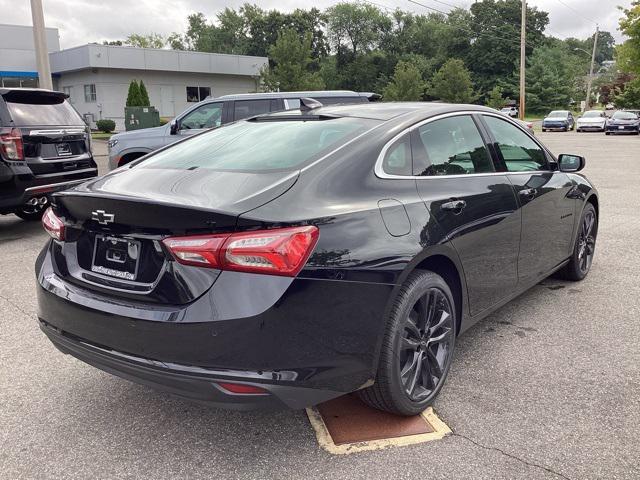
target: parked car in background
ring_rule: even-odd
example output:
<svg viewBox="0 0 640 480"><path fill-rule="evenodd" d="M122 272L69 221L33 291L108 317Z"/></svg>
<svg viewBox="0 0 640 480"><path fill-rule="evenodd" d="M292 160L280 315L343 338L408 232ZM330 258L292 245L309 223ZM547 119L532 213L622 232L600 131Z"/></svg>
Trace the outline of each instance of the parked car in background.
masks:
<svg viewBox="0 0 640 480"><path fill-rule="evenodd" d="M65 93L41 89L17 88L0 88L0 214L14 213L24 220L39 220L49 204L49 196L52 192L69 187L97 175L97 166L91 154L90 130L82 118L67 100Z"/></svg>
<svg viewBox="0 0 640 480"><path fill-rule="evenodd" d="M553 111L543 119L542 124L542 131L553 130L568 131L573 129L575 125L575 121L573 115L570 111L566 110L556 110L558 111Z"/></svg>
<svg viewBox="0 0 640 480"><path fill-rule="evenodd" d="M640 119L638 115L630 111L616 111L607 122L605 134L607 135L614 134L633 134L638 135L640 132Z"/></svg>
<svg viewBox="0 0 640 480"><path fill-rule="evenodd" d="M584 112L577 120L576 125L576 132L595 131L601 132L605 131L607 121L607 117L605 112L601 110L592 110Z"/></svg>
<svg viewBox="0 0 640 480"><path fill-rule="evenodd" d="M445 381L453 359L458 334L559 269L564 278L576 281L587 277L594 257L599 216L597 191L581 173L585 159L575 155L554 156L518 124L495 110L480 106L437 103L388 103L328 106L260 115L179 142L55 197L42 221L51 238L36 261L39 327L59 349L107 372L197 401L234 408L275 407L303 408L355 391L371 406L402 415L417 415L434 401Z"/></svg>
<svg viewBox="0 0 640 480"><path fill-rule="evenodd" d="M363 103L380 99L380 94L348 91L306 91L304 92L284 92L228 95L215 98L209 98L184 111L169 123L163 126L121 133L112 136L108 142L109 154L109 168L114 169L169 144L209 129L256 115L272 112L299 108L301 98L312 98L320 101L323 105Z"/></svg>
<svg viewBox="0 0 640 480"><path fill-rule="evenodd" d="M512 106L513 107L505 107L500 110L500 112L514 118L518 117L519 112L517 108Z"/></svg>

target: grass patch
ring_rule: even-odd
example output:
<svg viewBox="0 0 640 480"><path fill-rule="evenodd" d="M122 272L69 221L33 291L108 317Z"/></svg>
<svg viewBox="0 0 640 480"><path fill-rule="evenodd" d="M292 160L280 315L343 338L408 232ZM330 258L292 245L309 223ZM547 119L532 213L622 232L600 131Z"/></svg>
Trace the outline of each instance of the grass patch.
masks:
<svg viewBox="0 0 640 480"><path fill-rule="evenodd" d="M96 140L97 139L104 140L108 140L113 134L114 133L95 132L91 132L91 135L92 139Z"/></svg>

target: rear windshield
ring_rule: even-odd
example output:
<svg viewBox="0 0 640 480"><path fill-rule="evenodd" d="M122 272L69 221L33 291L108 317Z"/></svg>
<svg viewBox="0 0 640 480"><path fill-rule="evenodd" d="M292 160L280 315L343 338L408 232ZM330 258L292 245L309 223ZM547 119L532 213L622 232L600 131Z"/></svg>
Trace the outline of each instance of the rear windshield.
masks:
<svg viewBox="0 0 640 480"><path fill-rule="evenodd" d="M294 120L244 121L228 125L193 137L157 153L139 165L140 168L186 169L205 168L216 170L224 170L252 172L299 169L304 165L330 152L354 137L378 124L375 120L356 118L337 118L326 120Z"/></svg>
<svg viewBox="0 0 640 480"><path fill-rule="evenodd" d="M10 116L16 126L35 126L52 125L59 126L80 125L85 126L84 121L76 111L65 99L58 95L32 94L11 92L11 95L5 95L4 98L8 108Z"/></svg>
<svg viewBox="0 0 640 480"><path fill-rule="evenodd" d="M629 120L634 120L638 118L637 115L631 112L618 111L613 114L612 119Z"/></svg>

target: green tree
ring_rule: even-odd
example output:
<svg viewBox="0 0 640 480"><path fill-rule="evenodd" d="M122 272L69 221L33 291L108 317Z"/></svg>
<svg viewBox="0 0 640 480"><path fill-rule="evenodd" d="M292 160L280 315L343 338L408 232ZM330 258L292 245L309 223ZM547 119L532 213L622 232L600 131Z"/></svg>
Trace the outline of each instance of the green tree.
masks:
<svg viewBox="0 0 640 480"><path fill-rule="evenodd" d="M296 90L320 90L324 88L324 83L320 75L316 72L311 72L307 69L312 62L311 53L312 34L308 33L301 39L297 32L291 28L280 34L275 44L269 49L269 56L275 65L263 72L263 81L266 87L271 90L291 91Z"/></svg>
<svg viewBox="0 0 640 480"><path fill-rule="evenodd" d="M371 4L349 3L339 3L326 10L328 32L330 43L338 53L349 50L353 57L370 51L378 46L385 32L391 28L392 24L390 19L377 7Z"/></svg>
<svg viewBox="0 0 640 480"><path fill-rule="evenodd" d="M140 80L139 85L140 101L141 105L139 106L150 106L150 101L147 89L142 80Z"/></svg>
<svg viewBox="0 0 640 480"><path fill-rule="evenodd" d="M624 43L618 46L616 51L618 67L627 72L640 74L640 0L633 0L629 9L623 9L624 16L620 21L620 29L628 38Z"/></svg>
<svg viewBox="0 0 640 480"><path fill-rule="evenodd" d="M159 49L164 48L166 42L163 36L157 33L152 33L148 34L130 34L126 39L124 43L126 45L141 48L152 48Z"/></svg>
<svg viewBox="0 0 640 480"><path fill-rule="evenodd" d="M506 88L510 78L515 77L520 55L521 0L482 0L472 4L470 8L471 16L469 27L472 32L471 43L465 60L471 69L474 81L482 94L486 93L497 84L503 83ZM544 31L549 21L548 13L540 11L535 7L527 7L527 41L526 52L527 56L531 55L534 48L543 43L544 39ZM516 93L509 90L505 93L510 95Z"/></svg>
<svg viewBox="0 0 640 480"><path fill-rule="evenodd" d="M617 108L640 109L640 77L637 78L625 84L623 91L614 97L614 102Z"/></svg>
<svg viewBox="0 0 640 480"><path fill-rule="evenodd" d="M391 80L383 91L383 98L388 101L416 101L421 100L425 90L426 85L422 78L420 71L415 65L401 60L396 66L394 74Z"/></svg>
<svg viewBox="0 0 640 480"><path fill-rule="evenodd" d="M486 106L491 107L489 108L499 109L503 107L505 103L505 99L503 95L503 88L497 84L491 91L488 96L486 102Z"/></svg>
<svg viewBox="0 0 640 480"><path fill-rule="evenodd" d="M539 113L558 108L568 108L573 96L575 88L574 77L570 70L570 55L564 46L549 47L545 46L536 49L530 59L530 63L527 72L527 85L526 98L528 110Z"/></svg>
<svg viewBox="0 0 640 480"><path fill-rule="evenodd" d="M473 87L469 70L465 66L463 61L459 59L449 59L436 73L433 77L429 94L445 102L458 103L471 103L477 98L474 94Z"/></svg>
<svg viewBox="0 0 640 480"><path fill-rule="evenodd" d="M136 80L132 80L129 86L128 93L126 101L126 106L141 106L141 97L140 88Z"/></svg>

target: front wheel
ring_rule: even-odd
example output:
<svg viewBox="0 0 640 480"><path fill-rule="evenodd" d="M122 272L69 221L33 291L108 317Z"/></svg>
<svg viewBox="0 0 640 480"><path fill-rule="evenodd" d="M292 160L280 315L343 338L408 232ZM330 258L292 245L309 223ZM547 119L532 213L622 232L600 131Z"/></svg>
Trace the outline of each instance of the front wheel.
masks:
<svg viewBox="0 0 640 480"><path fill-rule="evenodd" d="M597 215L593 204L587 203L582 214L581 221L571 257L569 263L559 272L561 277L567 280L576 281L583 280L589 273L592 263L595 251L598 223Z"/></svg>
<svg viewBox="0 0 640 480"><path fill-rule="evenodd" d="M455 305L450 288L441 276L429 271L414 271L403 285L395 301L387 322L379 363L374 385L358 392L361 399L372 407L400 415L406 416L419 414L432 404L443 385L453 358L455 342Z"/></svg>

